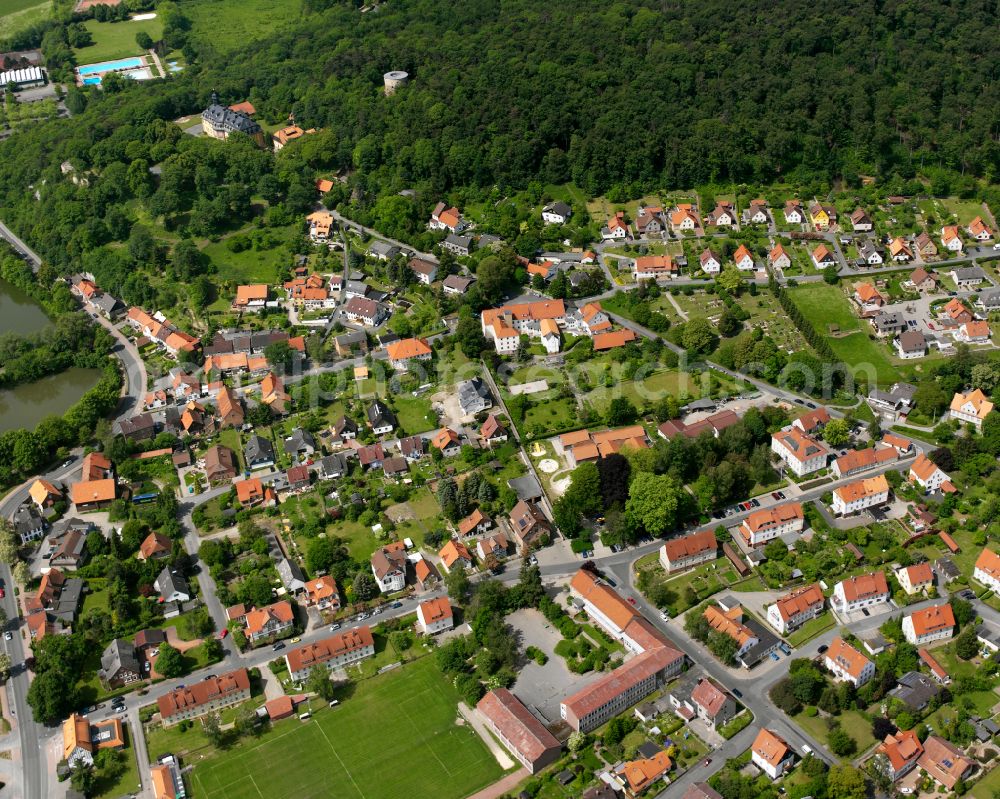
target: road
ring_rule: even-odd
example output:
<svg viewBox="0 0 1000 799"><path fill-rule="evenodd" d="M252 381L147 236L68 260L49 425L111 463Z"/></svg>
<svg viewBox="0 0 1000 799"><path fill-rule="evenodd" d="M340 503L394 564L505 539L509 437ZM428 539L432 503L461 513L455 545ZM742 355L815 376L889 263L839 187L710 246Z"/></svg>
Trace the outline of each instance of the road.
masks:
<svg viewBox="0 0 1000 799"><path fill-rule="evenodd" d="M41 258L25 243L15 234L0 220L0 236L9 242L21 256L31 264L33 271L37 272L41 265Z"/></svg>
<svg viewBox="0 0 1000 799"><path fill-rule="evenodd" d="M47 785L49 778L48 765L43 758L41 742L52 731L35 722L26 698L30 682L28 673L25 669L13 675L6 683L9 704L13 709L15 717L12 721L19 737L24 799L41 799L48 796ZM5 595L0 601L0 605L10 621L5 628L13 632L12 640L3 642L3 649L10 657L13 665L22 664L29 653L27 627L20 620L20 611L15 596L14 583L10 567L0 562L0 575L5 585ZM34 477L9 493L0 503L0 518L9 518L20 504L28 498L28 490ZM80 460L75 456L70 466L56 468L43 476L47 479L60 482L80 469Z"/></svg>
<svg viewBox="0 0 1000 799"><path fill-rule="evenodd" d="M147 371L143 358L131 340L120 331L113 323L96 313L91 313L92 318L111 333L118 340L113 352L123 365L125 376L125 389L117 410L117 419L126 419L142 411L147 387Z"/></svg>

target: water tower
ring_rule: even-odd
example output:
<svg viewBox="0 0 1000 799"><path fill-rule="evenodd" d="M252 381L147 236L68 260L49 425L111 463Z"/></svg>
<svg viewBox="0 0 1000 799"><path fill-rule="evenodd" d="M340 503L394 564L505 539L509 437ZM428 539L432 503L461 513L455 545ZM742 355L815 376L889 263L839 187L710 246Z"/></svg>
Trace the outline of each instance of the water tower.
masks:
<svg viewBox="0 0 1000 799"><path fill-rule="evenodd" d="M407 72L399 70L395 70L384 73L384 91L386 96L392 96L398 88L405 85L409 81L409 76Z"/></svg>

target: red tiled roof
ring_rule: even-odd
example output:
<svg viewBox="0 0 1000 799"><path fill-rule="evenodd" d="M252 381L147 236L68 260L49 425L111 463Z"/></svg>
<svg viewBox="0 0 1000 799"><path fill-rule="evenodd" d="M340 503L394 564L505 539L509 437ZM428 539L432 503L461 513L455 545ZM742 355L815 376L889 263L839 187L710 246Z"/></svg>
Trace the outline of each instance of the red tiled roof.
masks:
<svg viewBox="0 0 1000 799"><path fill-rule="evenodd" d="M560 748L559 742L528 710L507 688L498 688L486 694L477 705L477 710L493 724L510 744L530 762L538 760L549 750Z"/></svg>
<svg viewBox="0 0 1000 799"><path fill-rule="evenodd" d="M216 677L211 677L195 684L174 690L156 701L162 718L167 719L179 713L225 696L249 689L249 676L246 668L241 668Z"/></svg>

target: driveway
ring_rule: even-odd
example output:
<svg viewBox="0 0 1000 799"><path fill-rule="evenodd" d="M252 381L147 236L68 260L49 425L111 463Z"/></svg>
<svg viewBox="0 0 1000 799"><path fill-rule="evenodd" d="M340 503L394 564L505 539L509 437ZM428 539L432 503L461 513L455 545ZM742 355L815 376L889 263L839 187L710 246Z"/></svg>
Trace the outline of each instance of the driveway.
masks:
<svg viewBox="0 0 1000 799"><path fill-rule="evenodd" d="M526 706L547 723L560 721L560 701L565 697L581 689L594 680L596 675L592 673L581 675L571 672L566 665L565 660L553 651L563 636L545 618L540 611L532 609L522 609L508 616L508 623L521 634L522 647L535 646L550 658L543 667L529 660L519 673L513 691Z"/></svg>

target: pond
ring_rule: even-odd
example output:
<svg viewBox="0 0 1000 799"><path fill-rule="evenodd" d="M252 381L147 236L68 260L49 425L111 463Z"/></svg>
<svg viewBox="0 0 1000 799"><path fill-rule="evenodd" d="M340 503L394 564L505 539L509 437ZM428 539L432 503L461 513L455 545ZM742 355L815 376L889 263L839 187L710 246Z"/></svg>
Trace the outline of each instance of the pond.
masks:
<svg viewBox="0 0 1000 799"><path fill-rule="evenodd" d="M34 333L44 328L51 322L42 308L36 301L12 284L0 279L0 334L11 332L20 333Z"/></svg>
<svg viewBox="0 0 1000 799"><path fill-rule="evenodd" d="M12 389L0 391L0 432L20 428L34 429L43 418L50 415L62 415L81 398L84 393L97 385L103 375L100 369L74 368L29 383L22 384Z"/></svg>

